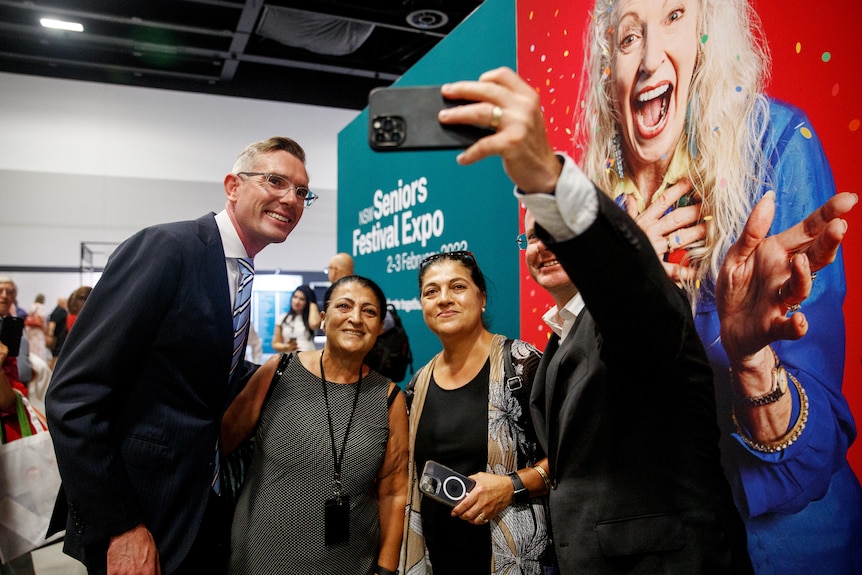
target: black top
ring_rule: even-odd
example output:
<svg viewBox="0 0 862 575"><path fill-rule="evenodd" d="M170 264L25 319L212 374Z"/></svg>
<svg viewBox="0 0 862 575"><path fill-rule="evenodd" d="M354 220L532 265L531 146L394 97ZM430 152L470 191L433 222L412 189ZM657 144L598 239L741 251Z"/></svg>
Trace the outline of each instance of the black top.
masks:
<svg viewBox="0 0 862 575"><path fill-rule="evenodd" d="M439 387L432 376L415 439L415 458L418 469L423 469L426 461L433 460L466 475L486 471L488 455L488 395L491 360L487 360L477 376L466 385L454 390L446 390ZM491 551L490 528L486 525L477 526L451 515L451 508L424 496L421 504L423 532L435 575L490 572Z"/></svg>

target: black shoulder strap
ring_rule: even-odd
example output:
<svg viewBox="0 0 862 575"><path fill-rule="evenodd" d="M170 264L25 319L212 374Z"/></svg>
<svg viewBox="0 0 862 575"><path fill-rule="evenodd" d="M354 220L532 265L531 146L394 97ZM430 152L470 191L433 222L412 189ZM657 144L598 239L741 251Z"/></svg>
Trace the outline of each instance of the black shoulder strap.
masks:
<svg viewBox="0 0 862 575"><path fill-rule="evenodd" d="M395 324L400 327L402 325L401 320L393 304L387 304L387 313L391 315Z"/></svg>
<svg viewBox="0 0 862 575"><path fill-rule="evenodd" d="M267 403L274 387L277 382L281 377L286 369L291 358L295 353L282 353L277 367L275 371L264 399L263 406Z"/></svg>
<svg viewBox="0 0 862 575"><path fill-rule="evenodd" d="M390 392L387 399L387 408L391 408L391 407L401 390L397 383L396 383Z"/></svg>
<svg viewBox="0 0 862 575"><path fill-rule="evenodd" d="M504 365L505 377L504 382L509 390L513 395L523 405L522 397L525 391L522 378L516 374L512 360L511 348L514 340L507 338L504 343L503 353L504 357Z"/></svg>

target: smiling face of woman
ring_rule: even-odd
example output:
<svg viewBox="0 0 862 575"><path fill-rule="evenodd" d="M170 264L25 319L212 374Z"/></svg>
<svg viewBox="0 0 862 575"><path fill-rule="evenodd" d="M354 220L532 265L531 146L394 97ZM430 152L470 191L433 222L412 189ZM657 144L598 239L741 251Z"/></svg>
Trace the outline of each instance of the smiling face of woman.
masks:
<svg viewBox="0 0 862 575"><path fill-rule="evenodd" d="M382 328L382 316L381 303L372 289L354 281L341 283L332 293L328 306L321 316L325 322L326 343L325 348L330 353L360 354L363 358L373 346Z"/></svg>
<svg viewBox="0 0 862 575"><path fill-rule="evenodd" d="M616 28L614 54L611 67L612 86L618 115L621 119L626 167L636 173L645 166L657 163L668 163L684 130L687 104L697 56L699 2L695 0L624 0L614 4L615 16L619 23Z"/></svg>
<svg viewBox="0 0 862 575"><path fill-rule="evenodd" d="M483 329L482 318L482 310L486 302L486 296L471 278L471 271L461 262L449 259L442 259L432 264L423 275L421 289L421 304L425 321L430 330L437 335L456 334Z"/></svg>

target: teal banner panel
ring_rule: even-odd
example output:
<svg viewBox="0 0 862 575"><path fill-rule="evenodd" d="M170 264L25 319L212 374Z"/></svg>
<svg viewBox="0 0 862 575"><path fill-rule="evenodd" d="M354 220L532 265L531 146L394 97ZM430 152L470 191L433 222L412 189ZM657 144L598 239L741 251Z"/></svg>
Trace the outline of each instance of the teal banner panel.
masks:
<svg viewBox="0 0 862 575"><path fill-rule="evenodd" d="M374 152L367 143L368 115L367 109L338 134L338 250L353 254L356 272L379 282L389 301L397 308L409 335L417 370L442 348L424 323L418 286L418 268L422 258L441 251L472 250L488 281L488 303L485 316L490 331L517 338L519 331L518 250L515 240L518 230L518 204L512 193L513 187L496 156L467 167L456 164L457 151ZM397 82L397 86L435 85L461 79L477 79L482 72L501 66L516 67L515 0L487 0Z"/></svg>

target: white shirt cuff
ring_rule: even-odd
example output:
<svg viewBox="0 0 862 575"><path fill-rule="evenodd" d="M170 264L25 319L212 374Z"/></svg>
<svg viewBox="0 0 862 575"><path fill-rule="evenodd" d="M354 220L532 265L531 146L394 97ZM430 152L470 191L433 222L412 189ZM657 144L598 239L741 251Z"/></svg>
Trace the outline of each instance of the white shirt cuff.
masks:
<svg viewBox="0 0 862 575"><path fill-rule="evenodd" d="M554 194L526 194L515 188L515 195L533 215L535 219L551 236L557 242L568 240L584 232L595 221L598 211L597 189L569 156L562 154L557 155L563 160L563 167Z"/></svg>

